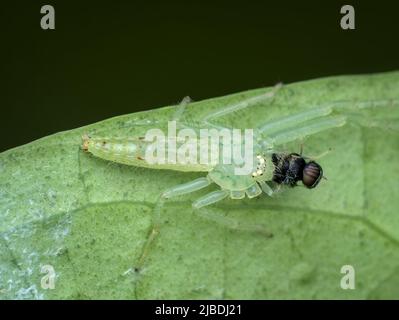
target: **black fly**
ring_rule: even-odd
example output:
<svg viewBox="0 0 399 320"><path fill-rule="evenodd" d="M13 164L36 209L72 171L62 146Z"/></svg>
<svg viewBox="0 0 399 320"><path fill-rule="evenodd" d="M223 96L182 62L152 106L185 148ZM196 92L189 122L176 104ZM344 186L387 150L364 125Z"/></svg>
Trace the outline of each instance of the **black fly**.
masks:
<svg viewBox="0 0 399 320"><path fill-rule="evenodd" d="M323 176L323 171L320 165L313 161L306 162L306 161L301 155L296 153L286 154L278 154L274 153L272 156L272 161L275 167L273 177L273 181L278 184L287 185L292 187L296 186L298 181L302 181L305 187L309 188L313 188L317 186Z"/></svg>

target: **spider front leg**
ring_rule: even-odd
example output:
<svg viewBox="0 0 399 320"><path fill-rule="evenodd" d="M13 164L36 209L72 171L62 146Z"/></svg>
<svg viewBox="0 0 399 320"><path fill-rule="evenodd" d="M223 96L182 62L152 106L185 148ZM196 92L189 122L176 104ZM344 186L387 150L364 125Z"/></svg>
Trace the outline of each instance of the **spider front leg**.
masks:
<svg viewBox="0 0 399 320"><path fill-rule="evenodd" d="M292 123L293 128L287 128L286 131L281 131L277 133L273 134L267 135L261 132L260 136L264 137L260 143L266 146L271 147L281 145L293 141L298 140L302 140L307 137L314 134L333 128L340 127L346 124L347 120L345 116L330 116L310 122L304 122L300 121Z"/></svg>
<svg viewBox="0 0 399 320"><path fill-rule="evenodd" d="M299 139L303 139L308 136L333 128L339 127L344 125L350 120L359 125L366 125L360 111L371 108L396 107L399 103L398 99L389 99L385 100L355 101L338 101L330 102L320 106L298 113L288 116L280 118L260 126L257 129L258 135L262 145L270 147L279 145ZM382 125L388 126L390 130L398 127L390 126L388 122L378 123L375 121L371 123L375 126ZM357 116L352 114L358 112ZM336 113L339 115L332 115Z"/></svg>

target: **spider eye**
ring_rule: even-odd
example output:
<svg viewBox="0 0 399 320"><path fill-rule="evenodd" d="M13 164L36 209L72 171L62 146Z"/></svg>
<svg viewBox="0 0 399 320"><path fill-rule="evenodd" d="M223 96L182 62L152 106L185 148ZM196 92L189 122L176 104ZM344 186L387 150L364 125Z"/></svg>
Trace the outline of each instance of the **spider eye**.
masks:
<svg viewBox="0 0 399 320"><path fill-rule="evenodd" d="M307 163L304 168L303 171L303 176L302 181L304 185L308 188L313 188L317 186L321 179L323 175L323 171L320 165L315 162L311 161L311 162Z"/></svg>

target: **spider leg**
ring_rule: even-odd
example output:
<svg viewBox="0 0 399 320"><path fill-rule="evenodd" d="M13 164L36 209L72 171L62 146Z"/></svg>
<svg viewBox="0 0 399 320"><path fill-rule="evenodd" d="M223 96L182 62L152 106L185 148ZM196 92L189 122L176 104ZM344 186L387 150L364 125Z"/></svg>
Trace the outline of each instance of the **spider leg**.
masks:
<svg viewBox="0 0 399 320"><path fill-rule="evenodd" d="M232 218L222 214L217 213L216 210L212 209L212 213L208 208L194 209L194 213L200 217L210 221L234 231L251 232L257 233L262 235L268 238L273 237L273 234L261 225L257 224L250 224L243 221Z"/></svg>
<svg viewBox="0 0 399 320"><path fill-rule="evenodd" d="M269 186L270 185L266 183L268 182L263 181L259 181L261 182L258 182L263 192L267 194L268 196L272 197L274 192L274 190Z"/></svg>
<svg viewBox="0 0 399 320"><path fill-rule="evenodd" d="M171 188L166 190L161 194L154 207L153 213L154 219L153 225L151 231L147 240L143 248L142 253L139 259L135 269L140 270L145 261L146 258L153 243L157 236L158 236L161 222L161 212L165 204L165 200L182 195L186 194L191 193L209 186L212 182L208 177L202 177L183 184L177 185Z"/></svg>
<svg viewBox="0 0 399 320"><path fill-rule="evenodd" d="M157 118L153 119L149 119L145 117L141 119L137 119L127 120L122 124L120 128L143 127L154 126L158 126L163 125L164 121ZM176 121L179 126L184 127L190 127L182 123L181 119L188 104L192 101L190 97L186 96L182 100L179 104L175 106L174 112L170 121ZM91 135L100 135L102 132L102 130L95 130L94 132L84 133L83 138L87 140Z"/></svg>
<svg viewBox="0 0 399 320"><path fill-rule="evenodd" d="M362 126L379 127L392 130L399 130L398 124L388 119L382 120L367 120L360 115L345 114L339 115L328 115L336 110L338 111L352 110L351 107L356 111L366 108L395 106L399 100L377 100L375 101L367 101L355 103L343 102L332 103L329 107L322 107L277 120L260 128L260 136L265 138L261 142L265 147L270 148L293 141L298 139L302 140L308 136L333 128L345 125L350 118L354 124ZM278 127L279 131L276 133L271 133Z"/></svg>
<svg viewBox="0 0 399 320"><path fill-rule="evenodd" d="M332 108L329 106L324 106L326 107L321 107L302 112L296 114L281 118L271 122L258 127L259 132L263 135L268 135L277 131L297 125L320 117L328 115L332 112Z"/></svg>
<svg viewBox="0 0 399 320"><path fill-rule="evenodd" d="M187 96L182 99L182 101L176 107L176 109L173 116L171 120L178 121L180 120L188 104L192 102L192 99L188 96Z"/></svg>
<svg viewBox="0 0 399 320"><path fill-rule="evenodd" d="M268 237L272 237L273 235L263 227L259 225L247 224L228 217L224 215L220 215L213 212L211 214L205 207L215 203L224 199L228 196L235 199L242 199L246 193L249 198L252 198L258 195L262 192L261 188L256 184L254 186L244 191L240 192L235 192L227 190L219 190L209 193L193 202L194 213L206 219L210 220L227 228L239 231L246 231L260 233Z"/></svg>
<svg viewBox="0 0 399 320"><path fill-rule="evenodd" d="M361 115L354 115L348 112L358 112L367 109L372 108L391 107L399 105L399 99L386 99L384 100L373 100L363 101L345 100L329 102L323 105L298 113L277 119L273 121L260 126L257 129L260 134L265 137L274 135L277 136L279 131L286 130L296 131L292 127L300 127L303 123L303 127L309 127L309 134L304 135L310 135L329 128L342 125L345 123L338 124L344 120L337 117L334 119L332 116L333 113L341 114L341 117L352 118L350 119L357 123L365 126L364 119ZM371 121L371 124L375 126L382 124L377 121ZM313 124L305 124L313 120L314 120ZM297 138L305 137L299 134ZM323 117L328 117L324 120L322 120ZM316 130L318 126L318 122L320 127Z"/></svg>
<svg viewBox="0 0 399 320"><path fill-rule="evenodd" d="M215 203L222 200L227 197L230 193L229 191L225 190L219 190L209 193L202 197L194 201L192 205L194 209L198 209L205 206Z"/></svg>
<svg viewBox="0 0 399 320"><path fill-rule="evenodd" d="M348 101L344 101L338 102L334 105L334 111L340 112L342 111L347 118L349 123L362 127L376 127L384 130L388 130L399 131L398 121L399 99L381 99L379 100L357 101L352 102ZM375 110L381 108L387 108L388 113L387 117L377 118L377 114L373 114L372 116L368 116L363 112L369 109L373 109Z"/></svg>
<svg viewBox="0 0 399 320"><path fill-rule="evenodd" d="M259 196L262 192L262 190L256 182L255 184L250 187L249 188L245 190L245 192L248 198L251 198L249 199Z"/></svg>
<svg viewBox="0 0 399 320"><path fill-rule="evenodd" d="M299 139L303 139L308 136L315 134L322 131L337 127L343 126L346 122L346 116L331 116L308 123L303 126L272 135L263 140L262 143L269 148L272 147L290 142Z"/></svg>
<svg viewBox="0 0 399 320"><path fill-rule="evenodd" d="M377 119L371 118L367 118L357 115L351 115L350 119L355 123L363 127L373 128L377 128L385 130L398 132L399 130L399 118L392 118L386 119L388 118Z"/></svg>
<svg viewBox="0 0 399 320"><path fill-rule="evenodd" d="M236 111L244 109L273 99L277 91L283 86L280 82L271 90L266 93L261 94L244 100L234 104L228 105L218 110L212 112L208 114L200 120L207 126L220 129L224 128L211 122L211 121Z"/></svg>
<svg viewBox="0 0 399 320"><path fill-rule="evenodd" d="M191 181L187 183L181 184L168 189L161 194L161 198L166 199L167 199L182 195L189 193L191 193L206 187L210 185L213 182L207 177L202 177Z"/></svg>

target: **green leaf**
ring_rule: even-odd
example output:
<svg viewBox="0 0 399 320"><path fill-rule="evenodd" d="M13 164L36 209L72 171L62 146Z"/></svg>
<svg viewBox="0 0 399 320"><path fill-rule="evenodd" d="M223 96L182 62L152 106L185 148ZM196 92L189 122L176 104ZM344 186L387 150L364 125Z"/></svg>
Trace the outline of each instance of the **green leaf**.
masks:
<svg viewBox="0 0 399 320"><path fill-rule="evenodd" d="M208 208L208 219L198 216L191 208L191 201L208 192L214 187L169 201L162 212L160 234L156 239L140 272L134 270L152 226L154 204L161 191L180 183L187 182L204 174L154 170L114 164L94 157L81 151L81 136L85 133L101 136L139 136L155 125L146 125L146 120L155 120L162 129L175 111L173 106L114 118L82 128L56 134L0 154L0 299L81 299L118 298L125 299L190 298L263 299L284 298L332 298L336 299L399 298L399 216L398 212L399 136L397 129L399 113L397 108L381 108L364 111L363 126L348 125L309 137L304 144L306 155L316 155L331 148L332 152L320 160L328 179L312 190L299 187L289 190L274 198L264 196L250 200L226 200ZM240 128L248 128L294 112L305 110L329 101L387 99L399 97L399 71L386 74L335 77L302 82L285 86L271 105L261 105L226 117L219 122ZM195 119L228 103L236 102L265 90L260 89L189 104L187 112L189 119ZM341 267L345 265L352 265L356 273L354 290L341 290ZM42 289L41 266L52 265L56 274L55 289ZM257 226L273 233L272 239L259 232L233 230L227 226L235 222L244 227ZM290 151L299 151L298 142L284 147Z"/></svg>

